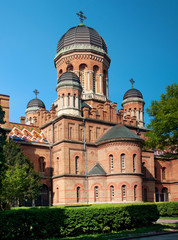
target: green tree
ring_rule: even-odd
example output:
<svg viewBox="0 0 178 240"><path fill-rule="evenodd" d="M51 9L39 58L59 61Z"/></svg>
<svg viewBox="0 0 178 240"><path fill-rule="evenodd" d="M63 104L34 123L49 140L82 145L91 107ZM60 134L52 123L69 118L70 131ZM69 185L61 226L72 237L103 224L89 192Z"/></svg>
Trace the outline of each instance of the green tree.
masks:
<svg viewBox="0 0 178 240"><path fill-rule="evenodd" d="M33 170L33 166L28 159L23 153L21 149L20 145L12 141L10 141L5 144L3 148L3 152L5 159L5 169L2 180L1 181L1 200L2 202L7 201L11 204L13 204L15 200L17 202L28 201L28 200L37 198L39 194L41 186L40 182L39 184L40 179L39 175Z"/></svg>
<svg viewBox="0 0 178 240"><path fill-rule="evenodd" d="M3 147L4 143L5 145L6 136L6 132L1 126L1 125L5 123L4 121L4 117L5 113L2 109L1 105L0 107L0 176L2 171L3 171L4 163Z"/></svg>
<svg viewBox="0 0 178 240"><path fill-rule="evenodd" d="M150 124L148 124L148 128L153 129L147 133L148 140L146 142L147 147L152 148L156 148L161 150L165 150L165 153L162 155L165 157L171 158L169 157L177 158L178 152L178 145L177 147L178 141L177 142L178 136L178 84L173 84L166 87L166 92L165 94L161 94L160 101L152 101L151 104L150 108L146 109L147 112L151 118Z"/></svg>

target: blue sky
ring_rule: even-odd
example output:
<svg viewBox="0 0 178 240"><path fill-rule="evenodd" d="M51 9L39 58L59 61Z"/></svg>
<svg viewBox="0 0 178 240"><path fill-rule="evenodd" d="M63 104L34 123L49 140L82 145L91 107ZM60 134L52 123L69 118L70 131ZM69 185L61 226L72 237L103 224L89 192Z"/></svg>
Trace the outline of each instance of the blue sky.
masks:
<svg viewBox="0 0 178 240"><path fill-rule="evenodd" d="M129 81L132 77L135 81L134 87L141 91L146 102L145 107L149 107L152 100L159 100L160 94L164 92L166 86L178 81L178 0L87 0L89 1L71 0L64 1L56 0L0 0L0 93L10 95L10 121L15 122L19 122L19 117L25 115L25 111L27 104L34 96L33 90L37 88L40 93L38 97L43 100L48 110L57 96L55 88L56 86L57 75L53 60L55 55L58 41L68 29L79 24L79 20L75 13L82 10L87 17L85 24L97 30L100 35L104 38L107 44L111 61L109 73L109 99L118 104L118 109L120 108L124 93L132 86ZM145 120L146 124L149 123L149 118L146 113Z"/></svg>

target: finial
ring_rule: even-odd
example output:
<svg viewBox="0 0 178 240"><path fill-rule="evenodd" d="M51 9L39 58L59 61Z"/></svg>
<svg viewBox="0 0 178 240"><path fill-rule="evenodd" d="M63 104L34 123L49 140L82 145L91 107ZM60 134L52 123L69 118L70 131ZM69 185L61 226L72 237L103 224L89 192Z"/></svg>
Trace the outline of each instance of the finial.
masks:
<svg viewBox="0 0 178 240"><path fill-rule="evenodd" d="M130 80L130 81L132 85L132 90L134 88L133 85L135 82L132 77Z"/></svg>
<svg viewBox="0 0 178 240"><path fill-rule="evenodd" d="M80 12L76 13L77 15L80 19L81 23L78 25L84 25L83 22L83 20L87 19L86 15L85 17L82 11L78 11Z"/></svg>
<svg viewBox="0 0 178 240"><path fill-rule="evenodd" d="M37 100L37 94L38 96L39 92L36 88L33 92L35 93L36 97L35 97Z"/></svg>

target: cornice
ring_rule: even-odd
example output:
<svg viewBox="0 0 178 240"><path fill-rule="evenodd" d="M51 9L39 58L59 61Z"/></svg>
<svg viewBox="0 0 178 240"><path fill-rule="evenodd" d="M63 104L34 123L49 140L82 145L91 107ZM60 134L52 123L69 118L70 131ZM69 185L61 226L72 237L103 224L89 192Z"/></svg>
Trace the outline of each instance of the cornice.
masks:
<svg viewBox="0 0 178 240"><path fill-rule="evenodd" d="M100 147L98 148L105 148L109 146L116 146L120 145L135 146L140 147L140 141L135 139L127 138L121 138L119 139L111 139L95 144L98 146Z"/></svg>
<svg viewBox="0 0 178 240"><path fill-rule="evenodd" d="M61 56L61 60L60 57L56 60L55 65L56 67L61 65L67 61L71 61L77 59L89 59L97 61L103 63L108 67L109 67L110 63L110 59L105 59L104 56L100 56L90 53L73 53L67 56ZM59 58L60 60L57 63L57 61Z"/></svg>

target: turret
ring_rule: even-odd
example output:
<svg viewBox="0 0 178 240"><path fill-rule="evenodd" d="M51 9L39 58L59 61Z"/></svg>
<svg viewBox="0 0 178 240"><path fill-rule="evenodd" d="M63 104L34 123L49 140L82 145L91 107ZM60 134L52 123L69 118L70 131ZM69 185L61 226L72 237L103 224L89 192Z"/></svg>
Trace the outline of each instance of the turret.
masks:
<svg viewBox="0 0 178 240"><path fill-rule="evenodd" d="M129 115L131 117L135 116L136 118L136 122L138 127L144 127L144 106L145 102L144 102L142 93L138 90L134 88L133 87L134 80L132 79L130 80L132 84L132 88L125 93L123 99L122 104L124 112L124 118Z"/></svg>

